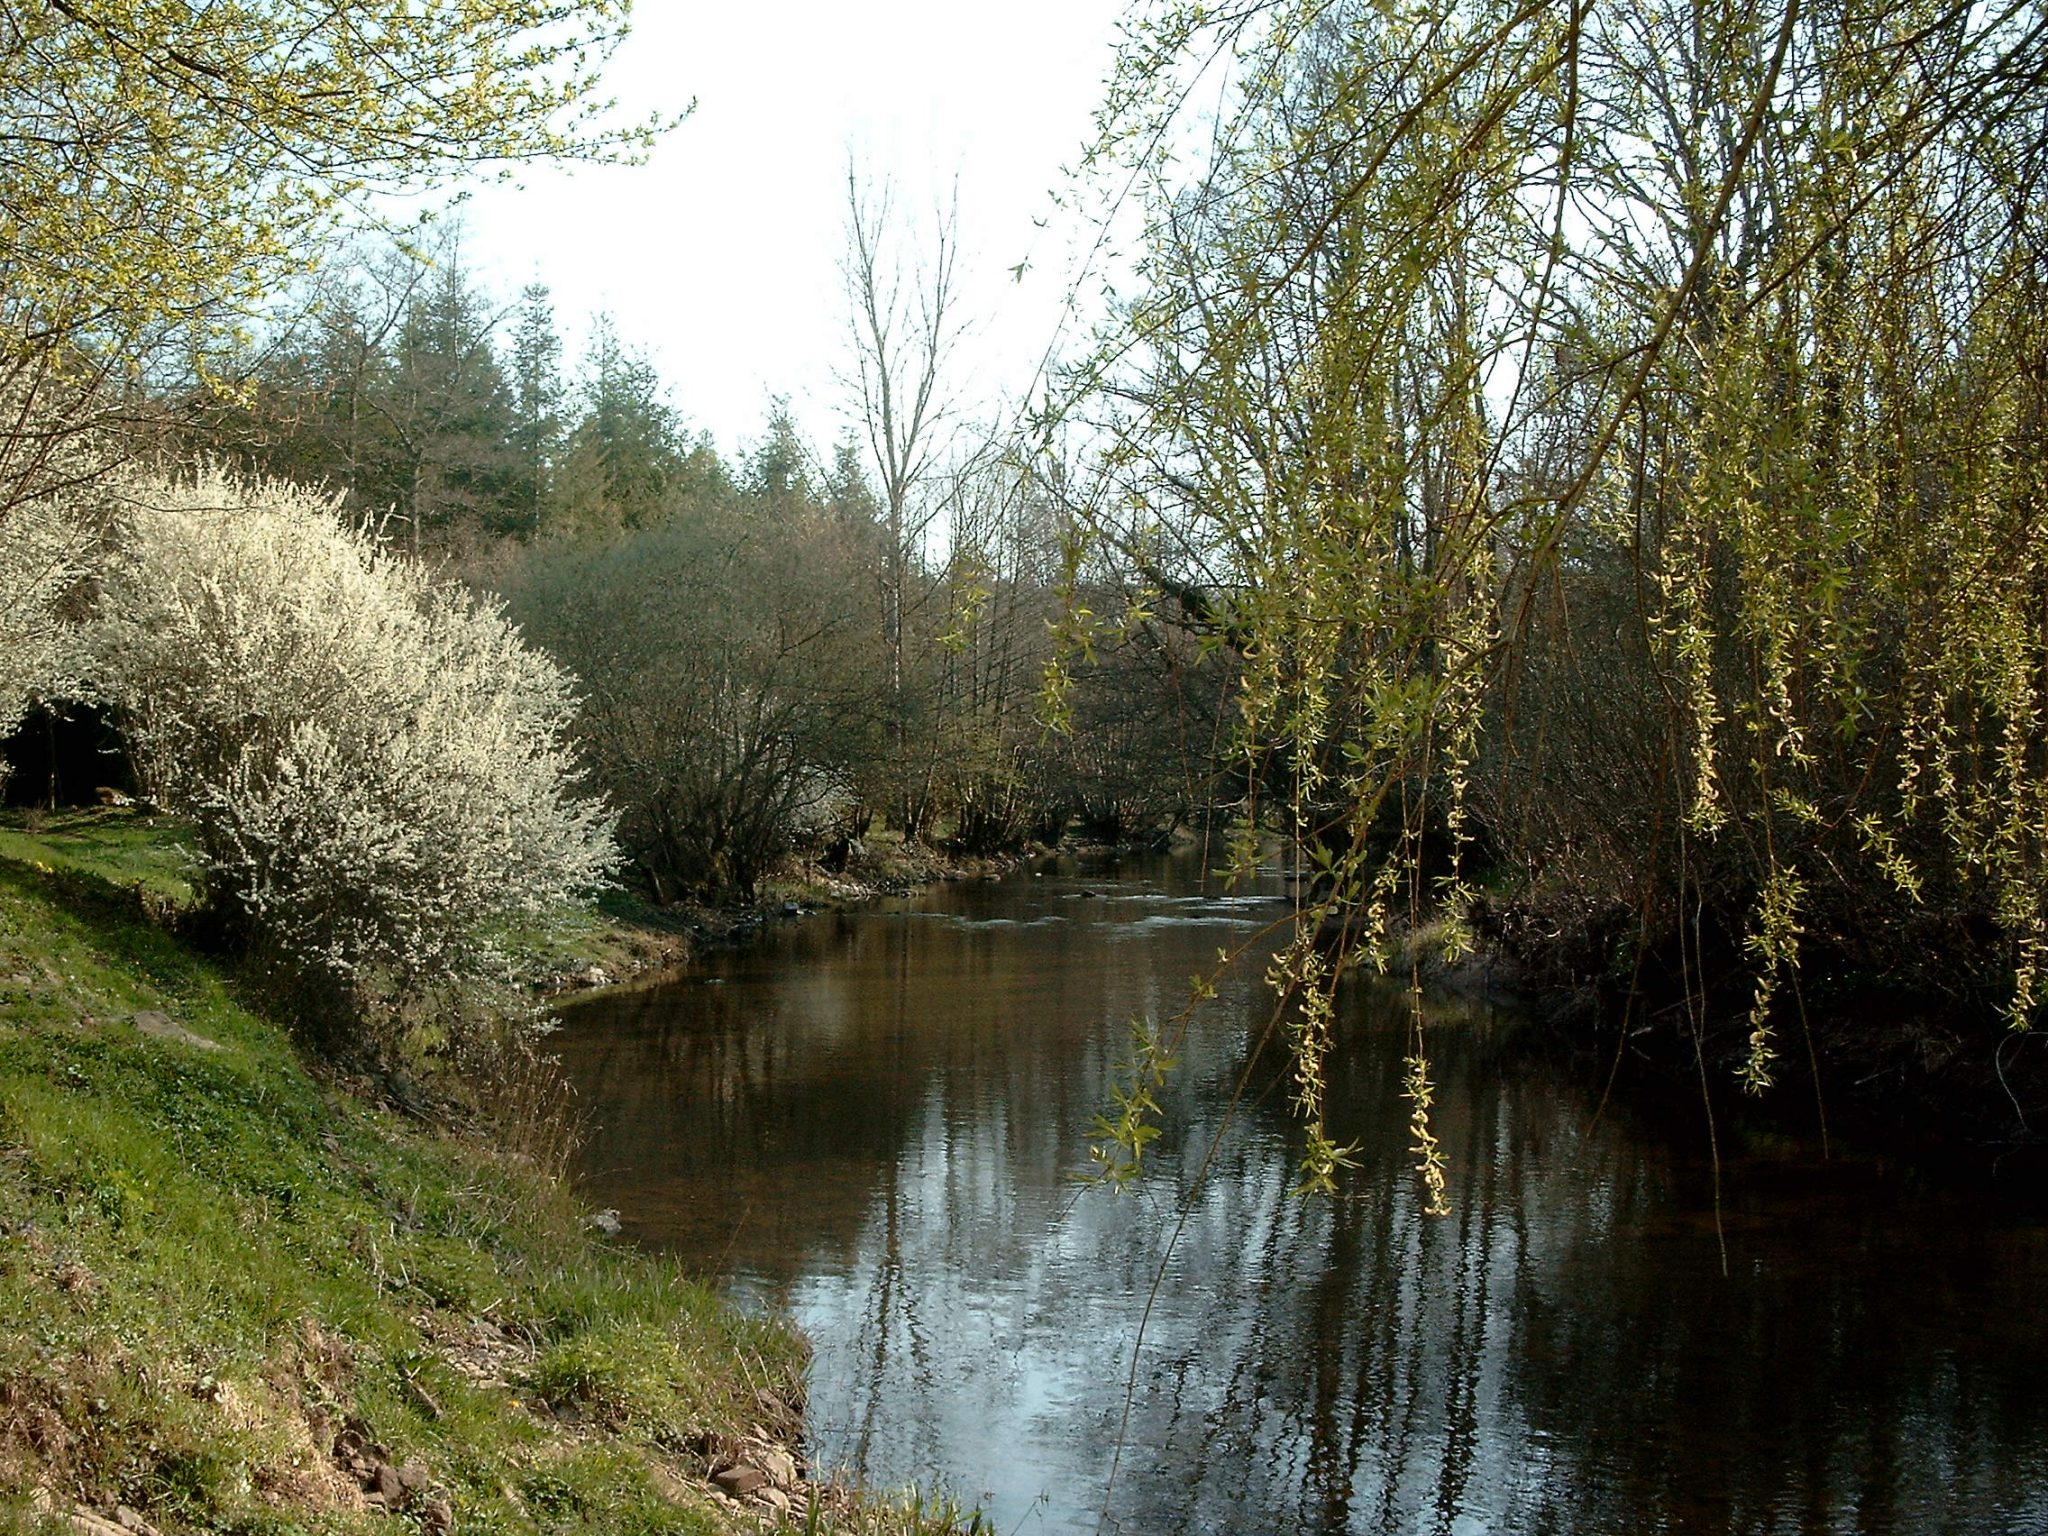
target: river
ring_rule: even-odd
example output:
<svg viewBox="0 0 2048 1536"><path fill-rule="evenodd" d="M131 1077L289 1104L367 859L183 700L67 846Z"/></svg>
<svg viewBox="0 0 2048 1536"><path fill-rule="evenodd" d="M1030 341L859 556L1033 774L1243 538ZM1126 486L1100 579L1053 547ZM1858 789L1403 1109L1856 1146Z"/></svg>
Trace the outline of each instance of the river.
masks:
<svg viewBox="0 0 2048 1536"><path fill-rule="evenodd" d="M1077 1180L1134 1018L1172 1016L1220 947L1261 947L1289 909L1278 877L1225 894L1187 859L1082 862L785 924L675 980L570 1004L555 1038L593 1124L579 1172L589 1198L620 1211L628 1235L799 1321L815 1345L808 1414L814 1459L877 1486L936 1485L988 1509L995 1532L2048 1532L2048 1224L1985 1176L1960 1182L1722 1122L1720 1208L1698 1103L1621 1094L1598 1118L1584 1074L1510 1047L1516 1020L1472 999L1432 1005L1427 1031L1453 1214L1424 1216L1400 1086L1408 1030L1402 1001L1365 985L1348 991L1328 1087L1333 1132L1358 1144L1358 1166L1334 1200L1291 1195L1299 1150L1257 963L1236 969L1190 1025L1143 1181L1125 1194Z"/></svg>

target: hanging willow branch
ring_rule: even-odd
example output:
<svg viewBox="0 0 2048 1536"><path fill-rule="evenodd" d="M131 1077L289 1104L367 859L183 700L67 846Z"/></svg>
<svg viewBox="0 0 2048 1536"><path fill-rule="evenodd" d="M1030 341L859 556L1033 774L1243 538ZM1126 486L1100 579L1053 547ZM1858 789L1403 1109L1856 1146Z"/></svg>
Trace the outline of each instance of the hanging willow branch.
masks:
<svg viewBox="0 0 2048 1536"><path fill-rule="evenodd" d="M1817 949L1905 968L1924 936L1996 930L2010 1022L2029 1022L2048 955L2048 454L2047 130L2048 12L1933 3L1605 9L1451 0L1397 6L1342 2L1158 11L1136 28L1094 161L1141 186L1149 216L1139 285L1049 418L1099 443L1088 526L1241 659L1234 731L1243 858L1259 825L1283 832L1319 876L1271 979L1294 1011L1295 1105L1309 1132L1303 1184L1326 1187L1340 1152L1321 1133L1335 979L1351 963L1383 960L1392 928L1438 922L1450 950L1468 945L1482 859L1512 902L1635 913L1635 955L1677 930L1681 886L1719 919L1751 981L1742 1084L1759 1092L1774 1079L1783 985ZM1427 1130L1429 1073L1419 1050L1408 1085L1429 1205L1442 1206L1443 1163ZM1221 58L1241 84L1200 137L1175 114Z"/></svg>

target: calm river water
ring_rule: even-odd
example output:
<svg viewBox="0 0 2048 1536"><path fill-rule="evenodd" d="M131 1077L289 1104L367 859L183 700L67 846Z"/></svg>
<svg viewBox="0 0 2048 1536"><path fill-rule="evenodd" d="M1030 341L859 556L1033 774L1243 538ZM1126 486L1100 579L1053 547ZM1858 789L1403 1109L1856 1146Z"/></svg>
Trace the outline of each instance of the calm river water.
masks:
<svg viewBox="0 0 2048 1536"><path fill-rule="evenodd" d="M881 1486L937 1485L988 1508L996 1532L2048 1532L2048 1226L1983 1190L1723 1128L1725 1279L1699 1106L1613 1107L1594 1126L1585 1084L1501 1047L1512 1023L1473 1003L1444 1005L1429 1027L1455 1214L1421 1217L1399 1084L1406 1036L1399 1004L1361 987L1329 1082L1335 1131L1362 1148L1342 1199L1290 1197L1297 1145L1272 1051L1248 1072L1271 1002L1250 965L1196 1018L1145 1183L1126 1195L1076 1182L1132 1018L1179 1010L1195 971L1287 913L1279 881L1230 895L1204 891L1193 862L1078 865L791 924L674 982L573 1004L557 1039L596 1126L583 1156L588 1195L619 1210L629 1234L798 1319L815 1344L809 1415L815 1459Z"/></svg>

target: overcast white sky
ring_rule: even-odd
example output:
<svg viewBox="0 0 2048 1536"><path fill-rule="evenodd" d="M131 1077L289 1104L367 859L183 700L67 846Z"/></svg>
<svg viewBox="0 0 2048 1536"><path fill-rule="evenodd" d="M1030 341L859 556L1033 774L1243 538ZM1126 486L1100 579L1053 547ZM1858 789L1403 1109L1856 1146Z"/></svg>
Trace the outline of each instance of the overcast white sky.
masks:
<svg viewBox="0 0 2048 1536"><path fill-rule="evenodd" d="M1023 387L1055 331L1075 256L1071 221L1036 227L1087 137L1110 60L1122 0L1050 0L1001 6L946 0L803 0L761 6L639 0L632 37L615 56L606 83L628 117L698 105L645 166L529 173L522 187L487 185L465 205L466 256L486 286L508 301L533 279L550 284L572 361L593 311L610 311L623 338L647 348L691 427L708 429L728 453L758 435L773 394L786 394L821 451L840 430L844 400L835 378L849 357L840 270L848 154L875 176L893 178L900 211L928 219L957 182L965 313L975 330L961 357L963 382L981 398ZM1021 284L1007 269L1031 261Z"/></svg>

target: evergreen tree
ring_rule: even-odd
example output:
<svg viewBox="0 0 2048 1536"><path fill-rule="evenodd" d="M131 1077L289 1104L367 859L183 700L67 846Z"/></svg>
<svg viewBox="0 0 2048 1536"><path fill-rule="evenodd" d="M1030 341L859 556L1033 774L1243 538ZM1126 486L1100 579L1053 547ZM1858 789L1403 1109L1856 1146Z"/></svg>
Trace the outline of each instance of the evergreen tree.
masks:
<svg viewBox="0 0 2048 1536"><path fill-rule="evenodd" d="M270 472L311 483L324 480L354 498L362 494L372 437L382 435L384 424L378 406L389 385L389 363L383 346L385 330L372 317L354 280L334 283L317 319L305 367L307 386L317 393L317 412L295 461L272 462Z"/></svg>
<svg viewBox="0 0 2048 1536"><path fill-rule="evenodd" d="M392 343L429 273L416 253L389 247L374 251L357 248L352 257L279 305L280 317L243 368L250 387L236 395L211 397L194 426L198 446L238 460L258 474L342 491L360 505L381 511L395 507L410 479L393 376Z"/></svg>
<svg viewBox="0 0 2048 1536"><path fill-rule="evenodd" d="M639 527L658 523L665 495L685 464L680 423L655 369L645 356L622 342L609 315L597 318L579 389L582 416L571 434L564 465L560 501L565 519L575 525Z"/></svg>
<svg viewBox="0 0 2048 1536"><path fill-rule="evenodd" d="M513 397L493 349L491 335L497 321L464 272L458 241L450 240L438 257L435 277L408 309L395 344L392 417L400 440L405 478L396 502L409 519L415 548L424 532L469 519L495 531L518 524L508 508L515 478Z"/></svg>
<svg viewBox="0 0 2048 1536"><path fill-rule="evenodd" d="M825 505L837 518L863 528L879 528L881 513L880 503L866 473L864 451L852 434L843 434L834 446L832 462L826 474L824 493Z"/></svg>
<svg viewBox="0 0 2048 1536"><path fill-rule="evenodd" d="M556 330L550 289L536 281L523 289L513 328L509 357L512 412L511 463L508 508L527 532L539 529L563 437L562 409L561 344Z"/></svg>
<svg viewBox="0 0 2048 1536"><path fill-rule="evenodd" d="M604 59L626 30L625 0L582 0L571 6L473 0L454 5L368 4L361 0L240 0L234 4L58 3L0 5L0 378L31 391L37 430L0 429L0 514L43 493L42 446L70 433L133 446L166 424L138 400L134 382L174 374L206 389L226 376L245 383L242 327L251 308L312 267L350 211L379 196L428 195L474 166L528 164L551 157L615 160L647 148L660 125L613 125L595 83Z"/></svg>
<svg viewBox="0 0 2048 1536"><path fill-rule="evenodd" d="M743 484L745 492L759 501L764 510L794 510L812 503L811 456L790 410L787 397L776 397L773 401L765 434L748 456Z"/></svg>

